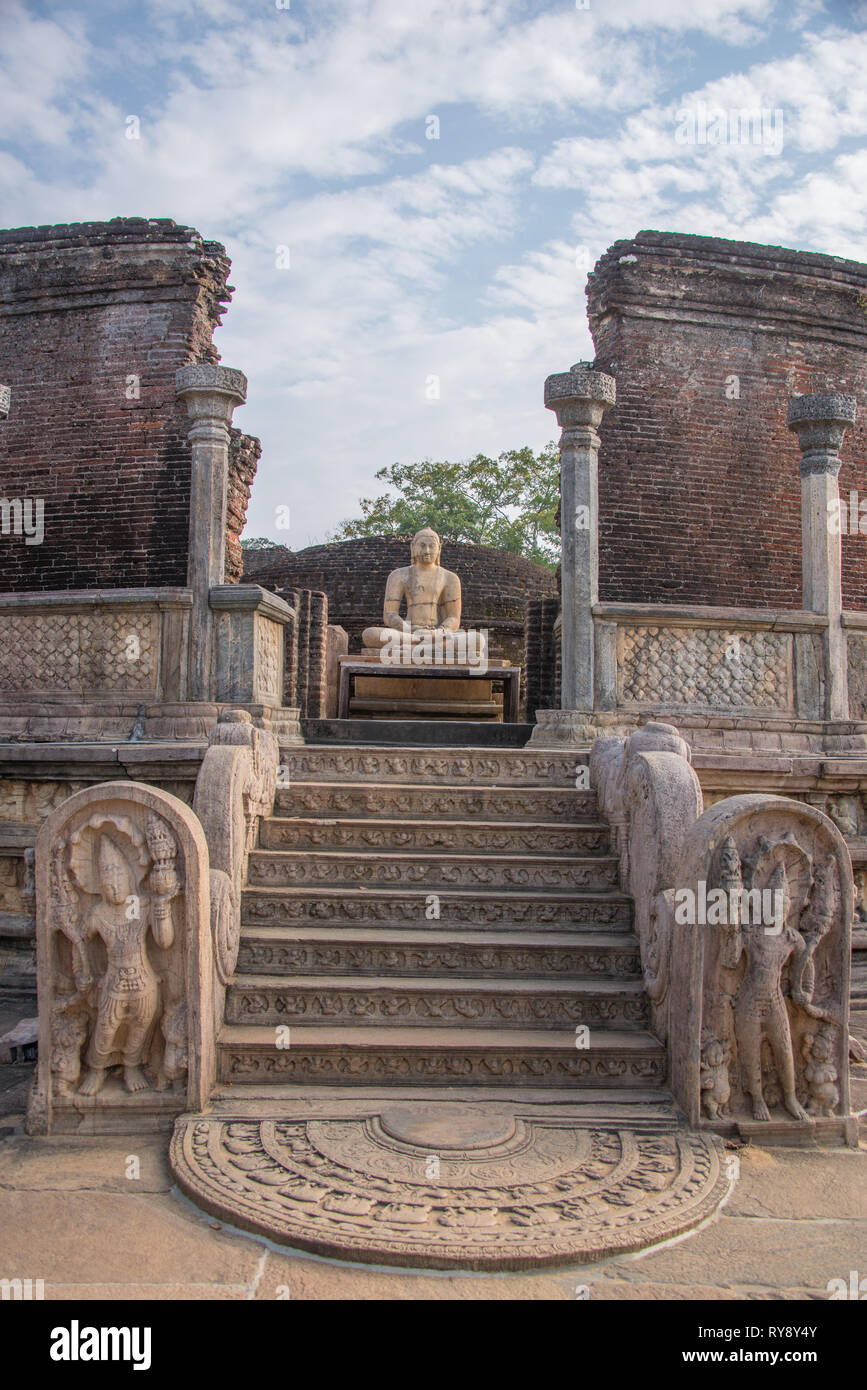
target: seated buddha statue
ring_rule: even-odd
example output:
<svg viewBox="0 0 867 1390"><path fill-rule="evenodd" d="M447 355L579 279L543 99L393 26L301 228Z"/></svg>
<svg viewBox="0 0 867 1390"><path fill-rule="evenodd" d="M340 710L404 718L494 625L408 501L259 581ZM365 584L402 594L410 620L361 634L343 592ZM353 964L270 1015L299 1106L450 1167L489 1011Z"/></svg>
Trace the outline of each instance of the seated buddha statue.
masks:
<svg viewBox="0 0 867 1390"><path fill-rule="evenodd" d="M411 543L411 564L390 572L387 580L383 610L383 626L366 627L362 638L365 650L381 652L383 660L395 662L394 652L403 648L408 654L398 659L420 664L441 660L452 661L461 659L458 653L467 651L467 632L461 628L461 583L458 575L438 565L442 541L432 528L424 528L415 534ZM484 654L478 650L481 634L475 634L476 661ZM402 602L406 608L406 617L400 616Z"/></svg>

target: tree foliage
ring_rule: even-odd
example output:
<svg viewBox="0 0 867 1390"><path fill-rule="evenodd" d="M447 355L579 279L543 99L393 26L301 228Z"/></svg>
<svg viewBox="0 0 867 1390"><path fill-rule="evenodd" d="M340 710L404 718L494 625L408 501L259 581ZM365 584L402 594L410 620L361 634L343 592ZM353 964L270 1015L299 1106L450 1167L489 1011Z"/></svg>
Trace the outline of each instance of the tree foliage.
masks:
<svg viewBox="0 0 867 1390"><path fill-rule="evenodd" d="M496 460L481 454L463 462L425 461L382 468L375 476L394 491L360 501L362 517L343 521L330 539L343 540L356 537L409 534L431 525L443 539L502 548L552 568L559 562L560 548L556 519L559 496L559 459L555 444L550 444L537 455L528 447L502 452Z"/></svg>

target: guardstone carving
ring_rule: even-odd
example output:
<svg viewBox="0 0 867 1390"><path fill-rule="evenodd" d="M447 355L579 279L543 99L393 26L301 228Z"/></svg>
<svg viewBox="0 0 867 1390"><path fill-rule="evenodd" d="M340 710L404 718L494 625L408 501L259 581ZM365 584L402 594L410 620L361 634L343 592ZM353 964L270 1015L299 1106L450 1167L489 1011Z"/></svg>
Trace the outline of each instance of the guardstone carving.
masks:
<svg viewBox="0 0 867 1390"><path fill-rule="evenodd" d="M169 794L142 784L116 781L85 789L64 801L43 823L36 844L36 906L39 1007L39 1067L27 1112L30 1133L75 1129L85 1122L92 1133L137 1119L145 1124L205 1101L213 1081L214 1053L207 851L200 826L188 808Z"/></svg>
<svg viewBox="0 0 867 1390"><path fill-rule="evenodd" d="M699 1118L698 1089L702 1098L701 1113L712 1123L731 1116L745 1134L755 1125L835 1121L840 1135L848 1138L848 986L853 896L851 863L839 830L818 809L784 798L753 795L726 799L703 814L687 834L677 870L678 889L706 895L705 922L688 923L678 907L672 932L672 990L670 1043L676 1084L685 1084L691 1098L691 1119ZM691 1017L702 1036L701 1071L698 1087L686 1051L685 991L692 991Z"/></svg>

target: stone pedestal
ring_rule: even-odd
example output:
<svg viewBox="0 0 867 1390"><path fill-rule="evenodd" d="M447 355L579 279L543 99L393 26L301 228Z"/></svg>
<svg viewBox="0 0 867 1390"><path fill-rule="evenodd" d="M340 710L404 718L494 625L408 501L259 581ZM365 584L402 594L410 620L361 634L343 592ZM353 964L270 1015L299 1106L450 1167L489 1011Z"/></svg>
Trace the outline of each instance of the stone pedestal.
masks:
<svg viewBox="0 0 867 1390"><path fill-rule="evenodd" d="M210 605L215 623L214 683L217 702L229 704L282 706L283 698L283 630L293 613L284 600L256 585L226 585L214 586L210 592Z"/></svg>

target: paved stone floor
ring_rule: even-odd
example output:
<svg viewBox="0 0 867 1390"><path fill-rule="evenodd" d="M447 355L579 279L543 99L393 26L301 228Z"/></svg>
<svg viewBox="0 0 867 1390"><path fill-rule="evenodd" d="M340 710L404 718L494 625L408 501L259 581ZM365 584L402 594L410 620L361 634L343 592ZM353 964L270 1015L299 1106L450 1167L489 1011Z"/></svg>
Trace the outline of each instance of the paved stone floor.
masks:
<svg viewBox="0 0 867 1390"><path fill-rule="evenodd" d="M491 1274L428 1273L345 1264L277 1251L258 1239L229 1230L191 1205L174 1190L167 1162L168 1139L30 1139L22 1133L20 1109L28 1068L0 1068L0 1277L44 1278L46 1298L98 1299L519 1300L575 1299L585 1285L591 1300L826 1299L829 1279L867 1275L867 1147L810 1152L752 1146L740 1151L740 1177L726 1206L711 1223L668 1246L591 1265L535 1273ZM867 1111L867 1066L853 1068L853 1108ZM867 1012L853 1015L853 1030L867 1041Z"/></svg>

